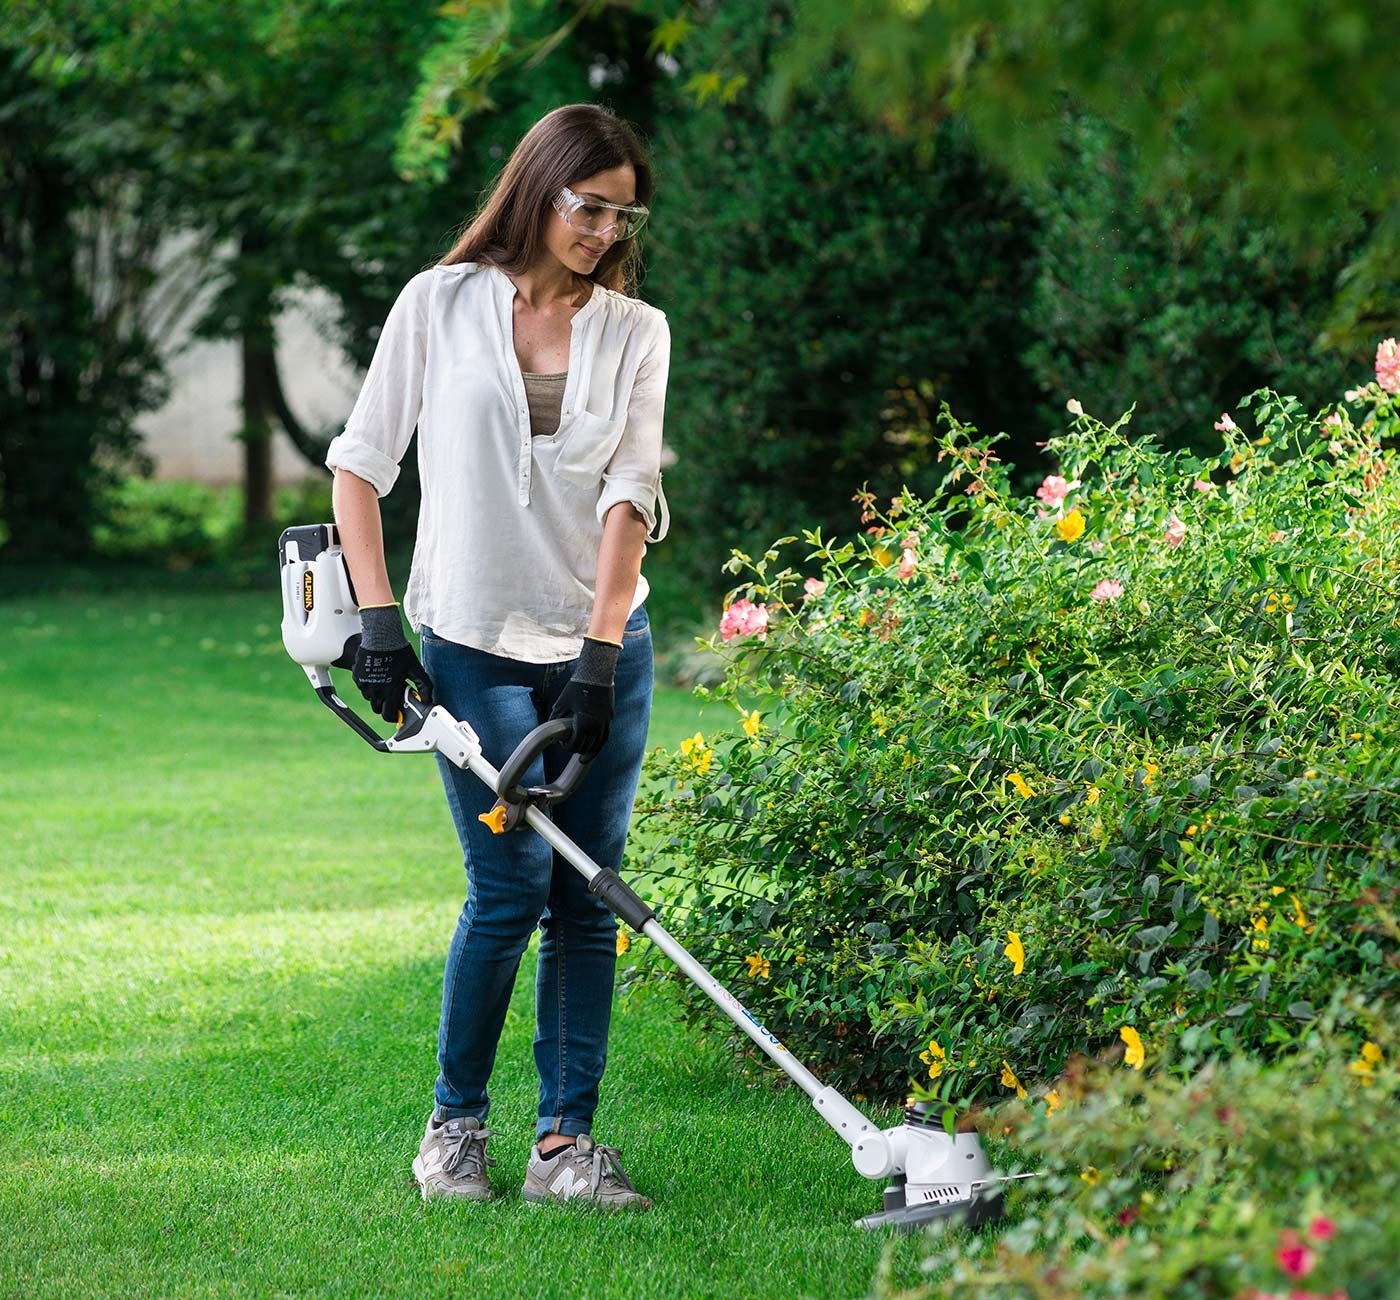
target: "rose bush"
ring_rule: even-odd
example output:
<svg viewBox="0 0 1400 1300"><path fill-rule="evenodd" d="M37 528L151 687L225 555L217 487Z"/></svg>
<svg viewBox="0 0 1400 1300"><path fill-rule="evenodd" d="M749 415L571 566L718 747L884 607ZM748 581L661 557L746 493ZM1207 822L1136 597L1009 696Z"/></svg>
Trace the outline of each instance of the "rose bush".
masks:
<svg viewBox="0 0 1400 1300"><path fill-rule="evenodd" d="M944 492L934 501L858 493L863 531L845 539L784 538L757 559L735 552L730 568L741 577L710 647L728 661L724 683L701 693L735 707L736 725L650 757L640 811L650 833L629 864L686 943L832 1083L894 1100L909 1086L950 1101L994 1098L1056 1076L1072 1052L1118 1047L1131 1068L1171 1058L1181 1068L1238 1049L1274 1054L1301 1042L1343 989L1375 1002L1396 994L1400 833L1400 625L1400 479L1384 440L1400 423L1394 346L1381 346L1376 380L1316 415L1265 389L1216 422L1222 451L1209 459L1128 439L1130 412L1109 427L1072 402L1070 429L1050 443L1060 468L1036 489L1018 490L994 445L943 409ZM681 982L691 1015L711 1018L708 1000ZM1359 1018L1340 1031L1371 1042L1376 1028ZM666 963L643 957L638 973L671 979Z"/></svg>

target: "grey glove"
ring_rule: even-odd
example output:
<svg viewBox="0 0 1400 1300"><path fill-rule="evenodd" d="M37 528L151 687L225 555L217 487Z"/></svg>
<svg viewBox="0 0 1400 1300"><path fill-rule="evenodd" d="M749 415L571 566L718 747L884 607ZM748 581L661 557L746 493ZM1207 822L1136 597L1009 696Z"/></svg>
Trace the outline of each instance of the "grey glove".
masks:
<svg viewBox="0 0 1400 1300"><path fill-rule="evenodd" d="M550 719L567 718L574 724L569 738L563 742L564 748L591 760L600 751L607 739L614 710L614 674L621 647L614 643L586 636L573 675L561 693L550 715Z"/></svg>
<svg viewBox="0 0 1400 1300"><path fill-rule="evenodd" d="M362 633L352 672L352 679L376 713L390 723L399 720L407 684L412 682L427 708L432 706L432 685L418 657L405 637L398 604L362 607L360 611Z"/></svg>

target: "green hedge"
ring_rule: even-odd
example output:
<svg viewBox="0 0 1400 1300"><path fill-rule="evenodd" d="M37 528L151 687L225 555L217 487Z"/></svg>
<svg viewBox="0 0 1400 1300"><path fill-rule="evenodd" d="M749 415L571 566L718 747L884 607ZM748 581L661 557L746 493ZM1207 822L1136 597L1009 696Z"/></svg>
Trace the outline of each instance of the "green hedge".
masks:
<svg viewBox="0 0 1400 1300"><path fill-rule="evenodd" d="M1380 441L1397 427L1396 397L1373 382L1336 410L1308 416L1295 400L1260 389L1220 420L1223 449L1210 459L1157 448L1083 413L1049 446L1061 466L1036 497L1016 496L993 444L943 411L945 491L936 502L858 495L865 531L844 542L805 536L806 573L780 564L790 537L759 558L733 557L747 581L733 592L714 646L729 658L727 681L711 693L735 706L746 723L651 757L643 806L652 847L633 861L691 947L829 1079L863 1093L894 1097L914 1083L949 1102L996 1097L1059 1072L1072 1052L1126 1046L1131 1064L1156 1063L1170 1046L1182 1066L1238 1049L1272 1052L1297 1045L1343 986L1373 999L1395 995L1400 826L1397 593L1400 478ZM694 1015L709 1017L708 1005L687 989ZM1374 1026L1356 1022L1342 1031L1373 1038Z"/></svg>
<svg viewBox="0 0 1400 1300"><path fill-rule="evenodd" d="M1393 1064L1373 1067L1351 1049L1324 1038L1317 1048L1268 1064L1244 1055L1205 1068L1189 1080L1098 1066L1079 1069L1060 1086L1061 1102L1054 1112L1013 1102L997 1111L995 1132L1011 1127L1015 1150L1036 1164L1040 1177L1020 1182L1010 1195L1012 1227L1000 1237L956 1234L938 1241L926 1263L932 1282L901 1299L977 1296L990 1300L1054 1297L1157 1300L1387 1300L1396 1294L1395 1261L1400 1258L1400 1163L1392 1157L1400 1118L1400 1081Z"/></svg>

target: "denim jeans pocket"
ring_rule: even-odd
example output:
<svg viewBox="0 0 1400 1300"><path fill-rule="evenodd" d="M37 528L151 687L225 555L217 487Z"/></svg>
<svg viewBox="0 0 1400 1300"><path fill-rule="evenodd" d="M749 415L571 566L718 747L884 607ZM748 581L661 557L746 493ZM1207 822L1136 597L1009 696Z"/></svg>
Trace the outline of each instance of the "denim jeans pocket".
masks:
<svg viewBox="0 0 1400 1300"><path fill-rule="evenodd" d="M624 643L629 639L640 637L650 632L649 616L644 603L632 612L624 629L623 636Z"/></svg>

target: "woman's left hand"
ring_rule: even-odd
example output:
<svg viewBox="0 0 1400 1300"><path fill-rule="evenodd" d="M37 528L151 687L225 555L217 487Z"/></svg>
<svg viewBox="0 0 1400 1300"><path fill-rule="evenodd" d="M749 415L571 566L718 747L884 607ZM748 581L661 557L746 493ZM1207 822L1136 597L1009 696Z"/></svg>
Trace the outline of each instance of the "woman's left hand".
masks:
<svg viewBox="0 0 1400 1300"><path fill-rule="evenodd" d="M573 722L573 732L563 744L566 749L590 760L600 751L607 739L614 714L614 673L620 647L614 643L586 636L573 676L561 693L550 715L550 720L566 718Z"/></svg>

